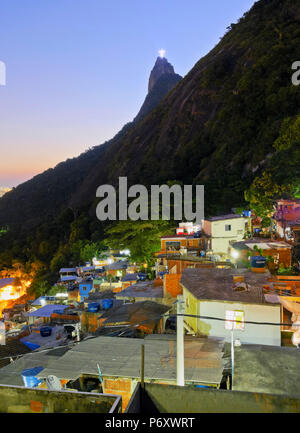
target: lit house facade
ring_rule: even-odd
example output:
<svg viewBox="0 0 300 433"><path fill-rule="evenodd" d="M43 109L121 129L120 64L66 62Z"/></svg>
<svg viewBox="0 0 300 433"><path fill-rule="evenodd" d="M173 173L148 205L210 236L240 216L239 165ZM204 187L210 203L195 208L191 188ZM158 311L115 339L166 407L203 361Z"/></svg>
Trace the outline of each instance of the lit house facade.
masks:
<svg viewBox="0 0 300 433"><path fill-rule="evenodd" d="M251 231L251 218L250 218L235 214L230 214L221 216L214 217L203 220L203 226L202 226L206 249L214 254L229 254L230 250L230 246L232 242L237 242L243 240L246 234Z"/></svg>
<svg viewBox="0 0 300 433"><path fill-rule="evenodd" d="M234 334L234 339L239 339L242 343L281 346L281 338L280 324L281 316L280 304L267 302L263 293L263 286L267 283L271 273L256 274L247 269L184 269L180 282L182 287L185 304L185 311L187 315L184 319L186 329L191 333L201 336L225 338L226 342L231 340L231 330ZM262 325L246 322L263 322L274 323L279 325Z"/></svg>
<svg viewBox="0 0 300 433"><path fill-rule="evenodd" d="M276 234L282 239L290 243L295 246L300 245L300 199L295 199L293 200L278 200L276 204L275 211L273 218Z"/></svg>

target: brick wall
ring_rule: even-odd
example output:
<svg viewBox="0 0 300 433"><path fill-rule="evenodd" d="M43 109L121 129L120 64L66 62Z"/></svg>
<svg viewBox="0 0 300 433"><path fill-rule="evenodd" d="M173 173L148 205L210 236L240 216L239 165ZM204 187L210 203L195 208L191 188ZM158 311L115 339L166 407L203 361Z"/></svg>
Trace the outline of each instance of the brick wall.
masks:
<svg viewBox="0 0 300 433"><path fill-rule="evenodd" d="M131 379L123 378L105 378L102 384L104 393L107 394L121 395L122 397L122 411L123 413L128 404L132 394L136 382Z"/></svg>
<svg viewBox="0 0 300 433"><path fill-rule="evenodd" d="M164 295L169 294L176 299L177 295L182 294L182 288L179 283L182 274L165 274L164 279Z"/></svg>
<svg viewBox="0 0 300 433"><path fill-rule="evenodd" d="M99 312L95 313L87 312L83 312L80 318L82 329L87 332L94 332L98 329L99 325L99 321L98 316L99 316Z"/></svg>

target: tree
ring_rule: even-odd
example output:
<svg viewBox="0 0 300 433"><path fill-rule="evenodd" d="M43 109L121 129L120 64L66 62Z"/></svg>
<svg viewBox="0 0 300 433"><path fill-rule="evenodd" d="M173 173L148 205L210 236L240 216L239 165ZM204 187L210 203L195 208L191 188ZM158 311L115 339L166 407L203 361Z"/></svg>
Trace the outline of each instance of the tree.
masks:
<svg viewBox="0 0 300 433"><path fill-rule="evenodd" d="M251 209L255 211L256 215L265 219L271 216L276 199L295 197L299 190L300 180L300 115L293 118L286 118L282 124L279 136L274 143L275 152L270 159L265 169L260 176L256 177L249 188L245 193L245 198L250 204Z"/></svg>
<svg viewBox="0 0 300 433"><path fill-rule="evenodd" d="M122 221L113 226L109 227L105 230L105 234L109 237L105 241L106 245L114 249L129 249L131 260L134 262L152 264L153 258L153 253L160 250L160 236L171 233L173 230L172 224L168 221L159 220L155 221L137 221L125 220L127 221Z"/></svg>
<svg viewBox="0 0 300 433"><path fill-rule="evenodd" d="M102 247L103 249L103 244L94 242L88 242L81 248L80 255L81 259L88 262L92 263L93 258L95 257L99 258L102 256L101 249Z"/></svg>

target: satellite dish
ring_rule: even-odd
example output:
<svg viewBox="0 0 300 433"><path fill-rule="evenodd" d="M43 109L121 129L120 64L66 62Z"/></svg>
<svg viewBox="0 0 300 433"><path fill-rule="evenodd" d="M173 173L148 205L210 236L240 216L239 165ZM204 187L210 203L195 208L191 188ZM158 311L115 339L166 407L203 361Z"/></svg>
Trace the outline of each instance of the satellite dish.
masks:
<svg viewBox="0 0 300 433"><path fill-rule="evenodd" d="M46 384L49 390L56 391L61 391L62 388L60 380L55 376L53 375L49 375L46 380Z"/></svg>

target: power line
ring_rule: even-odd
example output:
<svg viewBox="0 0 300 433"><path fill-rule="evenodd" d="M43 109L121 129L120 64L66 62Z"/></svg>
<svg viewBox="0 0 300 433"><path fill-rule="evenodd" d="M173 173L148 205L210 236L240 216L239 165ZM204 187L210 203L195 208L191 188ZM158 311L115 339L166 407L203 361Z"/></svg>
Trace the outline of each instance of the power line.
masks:
<svg viewBox="0 0 300 433"><path fill-rule="evenodd" d="M268 322L264 322L248 321L244 321L241 323L269 326L300 326L300 325L288 323L284 323L278 322L280 323ZM179 317L180 316L184 316L209 320L223 321L226 322L236 322L236 320L234 319L227 319L214 317L208 316L193 315L184 313L185 314L178 314ZM173 315L169 315L169 317L173 317L178 316L174 314Z"/></svg>
<svg viewBox="0 0 300 433"><path fill-rule="evenodd" d="M236 322L236 319L226 319L218 317L195 315L185 313L181 314L170 314L162 313L154 316L150 319L146 319L135 324L121 325L120 326L116 325L115 326L116 327L120 327L120 334L124 333L129 329L135 329L144 324L165 317L167 318L181 316L208 320L212 320L226 322ZM66 345L53 346L55 347L35 351L25 354L13 355L1 358L0 359L7 359L17 357L15 358L21 357L25 355L30 355L32 354L45 352L65 347L75 346L81 342L73 342ZM300 326L300 324L279 322L280 323L268 322L244 321L243 320L242 324L249 324L267 326ZM92 336L85 337L82 341L89 339L97 338L102 335ZM99 328L110 328L114 327L112 326L103 325L103 326ZM176 300L171 306L177 303Z"/></svg>

